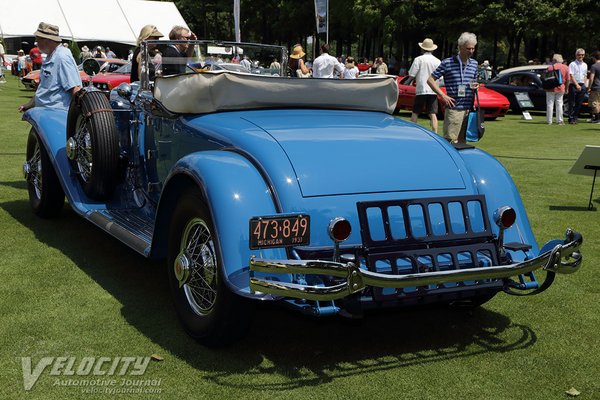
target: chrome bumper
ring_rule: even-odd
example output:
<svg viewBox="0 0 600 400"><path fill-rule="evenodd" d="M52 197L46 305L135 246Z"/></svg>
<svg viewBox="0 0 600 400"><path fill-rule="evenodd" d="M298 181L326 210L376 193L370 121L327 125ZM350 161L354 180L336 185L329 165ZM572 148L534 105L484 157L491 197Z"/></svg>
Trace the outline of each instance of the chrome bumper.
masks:
<svg viewBox="0 0 600 400"><path fill-rule="evenodd" d="M388 275L361 269L352 262L345 263L316 260L270 260L251 258L250 263L250 289L254 292L266 293L285 297L324 301L339 299L360 291L368 286L386 288L400 288L424 286L435 284L439 284L490 279L501 279L528 273L541 268L548 271L558 273L572 273L577 271L581 264L582 258L579 249L583 240L581 234L567 229L565 243L557 245L552 249L532 259L513 264L496 266L400 275ZM337 285L325 287L304 285L270 280L254 277L252 271L276 274L316 274L344 278L345 282Z"/></svg>

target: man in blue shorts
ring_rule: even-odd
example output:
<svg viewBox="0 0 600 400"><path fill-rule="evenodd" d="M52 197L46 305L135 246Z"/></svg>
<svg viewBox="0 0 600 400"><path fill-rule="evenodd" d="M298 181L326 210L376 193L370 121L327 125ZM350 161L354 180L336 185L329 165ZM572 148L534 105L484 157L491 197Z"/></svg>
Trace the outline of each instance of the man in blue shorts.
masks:
<svg viewBox="0 0 600 400"><path fill-rule="evenodd" d="M68 109L73 95L82 88L81 78L74 59L71 52L68 48L62 46L58 27L47 23L41 22L38 27L38 29L34 34L40 50L47 55L42 65L40 73L40 81L34 97L28 102L19 107L19 112L23 112L34 107L46 107Z"/></svg>
<svg viewBox="0 0 600 400"><path fill-rule="evenodd" d="M476 34L465 32L458 38L458 54L443 60L436 70L432 73L427 82L430 87L442 100L445 106L444 129L444 138L453 143L466 143L465 135L469 110L473 108L474 94L479 86L477 79L478 62L472 58L477 42ZM441 90L435 80L444 77L446 93Z"/></svg>

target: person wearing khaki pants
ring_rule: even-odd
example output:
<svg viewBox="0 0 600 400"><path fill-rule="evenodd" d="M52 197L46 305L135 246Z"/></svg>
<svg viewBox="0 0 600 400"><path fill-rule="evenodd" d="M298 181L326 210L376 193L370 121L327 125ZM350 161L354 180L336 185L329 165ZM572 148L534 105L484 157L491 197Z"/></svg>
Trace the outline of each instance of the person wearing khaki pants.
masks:
<svg viewBox="0 0 600 400"><path fill-rule="evenodd" d="M445 106L444 133L444 138L451 143L466 143L466 121L469 110L473 107L475 91L480 87L477 82L478 62L472 58L477 42L476 34L463 32L458 40L458 54L443 60L433 73L429 77L427 82L430 87L442 100ZM446 94L437 86L436 79L444 78Z"/></svg>

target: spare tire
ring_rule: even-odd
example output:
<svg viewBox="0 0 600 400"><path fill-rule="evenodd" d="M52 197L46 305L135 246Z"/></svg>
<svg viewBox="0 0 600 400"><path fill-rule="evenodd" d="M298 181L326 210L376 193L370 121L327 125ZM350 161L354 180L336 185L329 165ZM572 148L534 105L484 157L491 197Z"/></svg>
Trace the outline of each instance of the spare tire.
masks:
<svg viewBox="0 0 600 400"><path fill-rule="evenodd" d="M81 90L74 96L69 109L67 124L67 154L74 172L77 176L86 195L93 199L104 200L111 196L117 184L119 160L119 145L114 116L108 100L102 92Z"/></svg>

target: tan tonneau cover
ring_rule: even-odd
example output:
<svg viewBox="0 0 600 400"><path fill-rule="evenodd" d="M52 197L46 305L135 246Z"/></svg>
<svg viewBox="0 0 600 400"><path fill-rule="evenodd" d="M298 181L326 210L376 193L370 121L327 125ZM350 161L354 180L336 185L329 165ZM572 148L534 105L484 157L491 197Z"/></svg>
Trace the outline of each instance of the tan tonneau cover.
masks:
<svg viewBox="0 0 600 400"><path fill-rule="evenodd" d="M154 83L154 96L168 110L174 113L185 113L198 114L236 110L285 107L344 109L376 111L382 111L390 114L394 111L398 95L398 89L394 77L347 80L329 79L309 79L289 78L255 75L222 71L205 72L164 77L157 77Z"/></svg>

